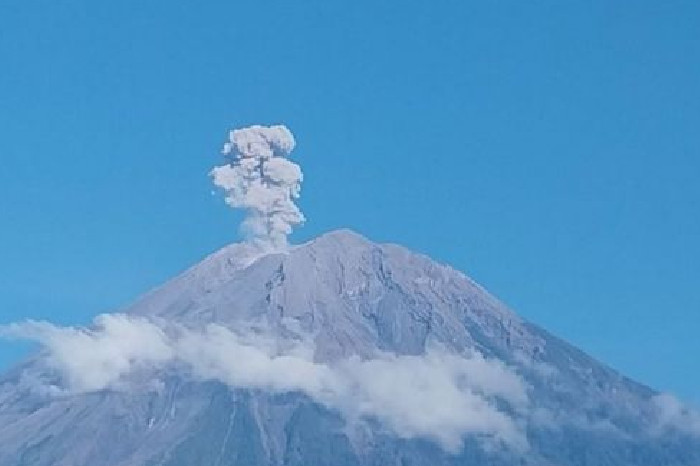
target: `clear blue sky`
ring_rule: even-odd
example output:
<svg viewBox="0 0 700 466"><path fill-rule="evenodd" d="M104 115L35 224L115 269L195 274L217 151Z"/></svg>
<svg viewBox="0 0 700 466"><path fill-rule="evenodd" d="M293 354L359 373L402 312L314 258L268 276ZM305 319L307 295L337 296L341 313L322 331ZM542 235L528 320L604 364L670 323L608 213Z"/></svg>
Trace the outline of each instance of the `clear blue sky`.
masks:
<svg viewBox="0 0 700 466"><path fill-rule="evenodd" d="M294 236L299 242L336 227L350 227L376 240L398 242L463 269L523 315L638 380L700 401L700 8L698 1L358 1L185 1L3 0L0 11L0 323L35 317L62 323L86 323L97 313L115 310L237 236L237 219L212 192L207 172L219 159L218 151L228 128L256 123L286 123L299 140L295 156L306 174L301 205L309 220ZM0 342L0 366L7 367L27 348Z"/></svg>

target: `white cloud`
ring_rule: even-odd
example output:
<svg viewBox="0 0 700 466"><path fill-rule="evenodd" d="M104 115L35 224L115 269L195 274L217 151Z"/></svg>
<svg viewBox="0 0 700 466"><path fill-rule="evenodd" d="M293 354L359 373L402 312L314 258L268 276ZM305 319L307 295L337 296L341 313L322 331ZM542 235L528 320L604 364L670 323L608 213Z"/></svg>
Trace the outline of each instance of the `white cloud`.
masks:
<svg viewBox="0 0 700 466"><path fill-rule="evenodd" d="M160 328L147 320L119 315L104 314L95 319L95 329L67 327L57 327L45 322L30 321L26 323L0 327L0 335L37 341L49 351L48 363L60 372L65 378L69 389L78 392L99 390L110 386L137 368L159 364L172 359L173 353L165 335Z"/></svg>
<svg viewBox="0 0 700 466"><path fill-rule="evenodd" d="M268 390L276 392L300 391L316 398L329 383L330 369L323 365L314 363L308 349L302 346L295 346L282 353L275 347L274 343L261 336L242 336L220 325L209 325L202 331L184 331L172 343L179 360L185 363L197 378L220 381L234 388L251 388Z"/></svg>
<svg viewBox="0 0 700 466"><path fill-rule="evenodd" d="M519 450L527 449L527 442L520 419L524 418L529 403L525 383L504 364L475 354L470 356L455 355L439 348L431 348L422 356L379 354L375 359L363 360L356 357L328 363L315 362L313 345L302 342L277 341L249 332L241 334L218 325L211 325L199 330L170 328L166 331L147 319L119 315L105 315L98 318L94 329L62 328L38 321L0 328L0 334L36 340L45 346L49 354L48 362L62 375L69 391L86 392L110 388L125 389L134 371L174 364L183 367L194 379L219 381L233 388L264 390L277 393L300 392L343 415L350 422L364 419L377 421L389 431L402 438L424 438L434 441L450 453L460 451L464 436L472 435ZM509 415L500 408L505 401L517 415Z"/></svg>
<svg viewBox="0 0 700 466"><path fill-rule="evenodd" d="M508 415L496 408L495 401L497 397L508 402L516 409L523 409L528 403L525 385L519 377L497 361L489 361L478 355L467 358L448 353L441 350L431 349L423 356L385 356L377 359L362 361L356 358L344 362L338 370L338 375L344 380L343 389L350 391L340 402L352 402L351 413L356 410L360 416L374 417L400 436L407 438L419 437L433 439L447 451L456 452L460 450L464 436L470 434L491 438L518 450L527 449L527 440L518 423Z"/></svg>
<svg viewBox="0 0 700 466"><path fill-rule="evenodd" d="M226 201L231 207L245 210L247 215L242 226L242 230L248 241L265 251L284 250L287 246L287 236L291 233L292 228L306 220L294 201L300 194L300 188L303 177L300 167L286 158L294 148L295 142L292 134L286 127L281 125L267 127L257 125L231 131L222 151L229 164L213 168L211 174L214 184L226 193Z"/></svg>
<svg viewBox="0 0 700 466"><path fill-rule="evenodd" d="M656 434L661 433L670 429L693 435L700 436L700 413L689 406L683 403L674 396L667 393L663 393L654 397L652 401L657 419Z"/></svg>

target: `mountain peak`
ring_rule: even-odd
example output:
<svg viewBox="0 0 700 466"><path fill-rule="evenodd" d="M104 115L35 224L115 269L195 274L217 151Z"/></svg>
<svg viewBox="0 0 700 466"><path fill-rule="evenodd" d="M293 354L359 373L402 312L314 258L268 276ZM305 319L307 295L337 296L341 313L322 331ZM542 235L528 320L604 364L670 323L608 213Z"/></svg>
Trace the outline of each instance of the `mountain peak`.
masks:
<svg viewBox="0 0 700 466"><path fill-rule="evenodd" d="M374 243L352 230L342 229L324 234L285 253L259 254L247 244L233 244L219 250L171 281L147 295L128 309L127 313L160 317L168 320L197 326L212 322L235 327L246 321L266 322L273 333L288 334L292 327L308 335L314 335L322 359L356 355L370 356L378 350L410 354L422 354L430 341L446 343L460 350L483 347L492 353L496 348L505 353L509 346L531 355L540 344L538 339L526 332L520 319L480 286L458 271L397 245ZM473 333L462 322L470 322Z"/></svg>
<svg viewBox="0 0 700 466"><path fill-rule="evenodd" d="M364 236L353 230L346 228L341 228L324 233L315 238L308 243L317 244L329 243L330 242L345 245L359 246L363 245L366 246L372 244L372 242Z"/></svg>

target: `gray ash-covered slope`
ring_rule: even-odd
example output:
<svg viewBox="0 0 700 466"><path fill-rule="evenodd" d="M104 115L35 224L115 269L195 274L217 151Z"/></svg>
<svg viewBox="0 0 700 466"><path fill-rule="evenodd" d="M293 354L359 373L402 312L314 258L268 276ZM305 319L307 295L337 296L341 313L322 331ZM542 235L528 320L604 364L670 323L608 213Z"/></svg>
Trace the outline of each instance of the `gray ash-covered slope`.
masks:
<svg viewBox="0 0 700 466"><path fill-rule="evenodd" d="M525 427L529 447L524 451L494 448L466 434L461 452L447 452L427 439L398 437L378 426L361 435L353 435L340 414L302 394L233 389L216 381L200 381L167 369L158 374L160 384L158 390L107 390L58 397L38 390L32 380L42 375L42 354L0 378L0 465L74 466L275 465L552 465L679 466L700 464L700 441L677 430L660 431L655 424L653 390L631 381L532 324L525 322L463 274L395 245L375 244L350 231L337 231L283 254L269 254L251 262L246 245L228 246L140 300L124 312L194 327L216 322L233 329L245 322L264 322L273 333L300 331L313 336L316 361L332 361L356 355L367 359L380 352L408 355L424 354L427 346L436 343L456 353L473 349L513 367L528 384L532 418Z"/></svg>

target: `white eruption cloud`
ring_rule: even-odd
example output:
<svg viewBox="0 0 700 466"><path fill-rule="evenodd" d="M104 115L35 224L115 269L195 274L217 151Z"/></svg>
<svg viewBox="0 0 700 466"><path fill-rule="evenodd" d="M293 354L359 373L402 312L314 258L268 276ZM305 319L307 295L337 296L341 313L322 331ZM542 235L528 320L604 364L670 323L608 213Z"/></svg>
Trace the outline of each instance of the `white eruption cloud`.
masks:
<svg viewBox="0 0 700 466"><path fill-rule="evenodd" d="M294 227L306 220L294 201L299 197L301 184L303 177L300 167L287 158L295 147L295 141L291 132L283 124L269 127L256 125L247 128L232 130L229 134L229 139L224 145L222 152L228 163L214 168L211 173L214 184L225 192L226 202L233 208L243 209L247 214L242 226L242 231L247 240L265 251L284 250L287 246L287 237Z"/></svg>
<svg viewBox="0 0 700 466"><path fill-rule="evenodd" d="M473 435L490 444L505 445L520 452L528 447L522 422L529 403L526 386L520 377L504 364L478 355L466 356L453 354L439 348L431 348L422 356L379 354L374 359L364 360L357 357L326 363L314 361L314 345L304 342L276 341L250 332L240 334L222 326L213 324L197 330L170 327L166 330L147 319L117 315L105 315L98 318L94 329L64 328L37 322L0 327L0 334L40 341L48 351L48 362L60 377L69 393L129 388L130 377L146 370L176 365L196 380L218 381L234 389L254 389L277 393L298 392L341 414L349 422L368 420L379 423L388 431L402 438L424 438L435 442L448 452L459 452L465 436ZM510 407L510 415L502 409L504 402Z"/></svg>

